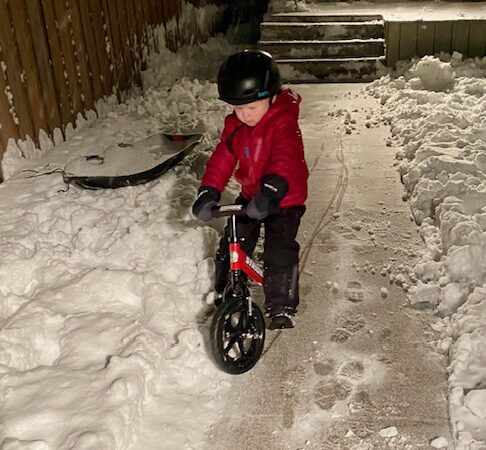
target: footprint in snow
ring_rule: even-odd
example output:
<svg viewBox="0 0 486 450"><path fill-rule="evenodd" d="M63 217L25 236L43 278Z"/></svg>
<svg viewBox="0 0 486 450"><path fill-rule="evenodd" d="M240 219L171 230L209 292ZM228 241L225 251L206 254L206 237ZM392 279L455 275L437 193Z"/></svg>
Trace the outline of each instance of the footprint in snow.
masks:
<svg viewBox="0 0 486 450"><path fill-rule="evenodd" d="M357 316L348 317L341 320L339 324L330 336L330 340L337 343L344 343L354 334L365 327L366 323L364 317L360 315L355 315Z"/></svg>
<svg viewBox="0 0 486 450"><path fill-rule="evenodd" d="M314 401L319 408L323 410L330 410L339 402L352 397L353 388L361 381L365 371L365 367L359 360L353 359L343 362L340 366L336 367L335 362L330 359L314 363L314 370L317 375L321 376L314 389Z"/></svg>
<svg viewBox="0 0 486 450"><path fill-rule="evenodd" d="M365 299L365 295L364 290L362 286L359 282L355 281L350 281L347 285L345 292L345 298L349 301L356 303L363 301Z"/></svg>

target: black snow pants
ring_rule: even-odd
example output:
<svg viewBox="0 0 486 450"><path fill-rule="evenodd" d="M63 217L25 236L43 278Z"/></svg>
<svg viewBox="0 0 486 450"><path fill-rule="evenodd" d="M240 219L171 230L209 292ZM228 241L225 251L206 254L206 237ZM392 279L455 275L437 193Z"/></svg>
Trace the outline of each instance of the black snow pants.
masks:
<svg viewBox="0 0 486 450"><path fill-rule="evenodd" d="M239 240L244 251L249 255L253 253L259 237L261 225L264 225L264 249L263 254L265 309L267 315L271 317L277 314L284 313L295 314L299 301L299 292L298 285L299 277L298 268L300 247L296 239L301 218L305 211L305 205L286 208L281 208L278 213L270 216L261 221L244 216L237 217L237 227ZM223 233L216 256L215 285L216 292L222 293L227 283L229 270L229 225L227 225ZM246 203L240 196L235 202Z"/></svg>

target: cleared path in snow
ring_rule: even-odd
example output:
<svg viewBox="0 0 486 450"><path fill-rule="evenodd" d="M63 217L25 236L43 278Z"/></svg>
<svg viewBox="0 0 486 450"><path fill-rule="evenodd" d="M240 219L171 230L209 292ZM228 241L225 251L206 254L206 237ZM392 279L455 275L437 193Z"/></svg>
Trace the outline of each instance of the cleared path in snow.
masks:
<svg viewBox="0 0 486 450"><path fill-rule="evenodd" d="M429 448L430 441L439 436L447 438L452 449L447 411L447 386L446 361L433 350L434 335L430 325L436 320L430 312L413 310L407 306L404 290L390 280L412 265L423 246L410 216L408 204L402 201L403 188L394 164L394 151L384 145L390 131L386 125L371 123L380 106L376 100L363 94L364 85L327 84L323 85L296 85L295 90L303 96L301 125L306 145L306 156L311 171L309 200L300 233L301 251L301 304L296 329L268 333L266 350L262 359L251 372L234 378L226 413L210 431L205 449L263 450L298 449L412 449Z"/></svg>

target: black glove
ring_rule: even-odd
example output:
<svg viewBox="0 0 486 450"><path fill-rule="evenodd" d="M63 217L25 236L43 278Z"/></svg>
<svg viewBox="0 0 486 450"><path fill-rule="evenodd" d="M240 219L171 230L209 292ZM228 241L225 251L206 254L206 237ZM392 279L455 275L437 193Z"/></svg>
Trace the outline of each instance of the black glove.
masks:
<svg viewBox="0 0 486 450"><path fill-rule="evenodd" d="M248 217L258 220L263 220L269 215L276 213L278 211L280 202L285 196L288 191L288 183L284 178L278 175L267 175L262 179L260 192L250 201L246 208L246 213Z"/></svg>
<svg viewBox="0 0 486 450"><path fill-rule="evenodd" d="M206 222L210 221L213 217L212 208L216 205L220 198L220 192L213 187L204 185L199 188L197 197L194 203L192 208L192 212L195 217L201 221Z"/></svg>

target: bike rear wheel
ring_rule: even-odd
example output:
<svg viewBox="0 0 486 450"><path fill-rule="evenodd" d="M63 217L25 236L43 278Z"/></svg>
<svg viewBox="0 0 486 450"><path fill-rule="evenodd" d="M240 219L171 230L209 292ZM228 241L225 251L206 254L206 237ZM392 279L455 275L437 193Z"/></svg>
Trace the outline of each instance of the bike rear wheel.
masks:
<svg viewBox="0 0 486 450"><path fill-rule="evenodd" d="M231 374L241 374L251 369L258 361L263 351L265 335L265 324L263 315L260 308L252 301L252 316L249 315L247 299L231 298L221 304L217 309L213 317L210 330L211 342L211 349L217 366L222 370Z"/></svg>

